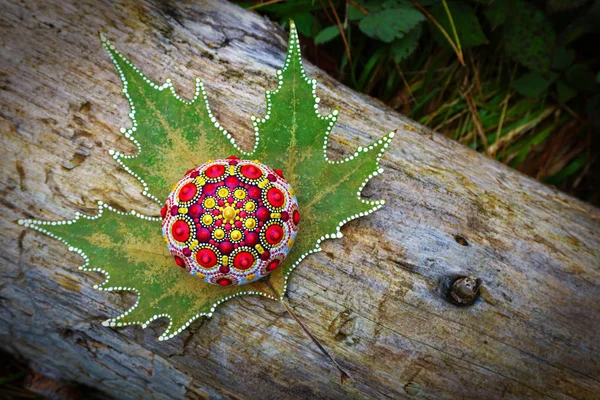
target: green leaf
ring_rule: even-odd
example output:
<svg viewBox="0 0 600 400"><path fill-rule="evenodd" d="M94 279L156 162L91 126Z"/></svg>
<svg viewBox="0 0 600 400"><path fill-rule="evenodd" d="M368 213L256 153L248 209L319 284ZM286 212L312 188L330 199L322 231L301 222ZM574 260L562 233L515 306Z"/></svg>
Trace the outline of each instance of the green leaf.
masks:
<svg viewBox="0 0 600 400"><path fill-rule="evenodd" d="M110 326L146 325L160 316L168 317L170 324L158 339L164 340L172 337L200 316L210 316L217 304L221 302L227 297L255 293L273 298L264 281L258 281L247 285L222 287L207 283L176 267L162 237L160 218L147 217L134 212L127 214L115 210L104 204L99 204L99 214L94 217L79 215L73 220L55 222L51 224L44 221L21 221L24 225L60 239L74 252L82 256L86 262L80 269L86 271L102 271L106 276L106 280L95 288L106 291L134 291L138 296L138 300L134 306L120 315L108 320L103 324Z"/></svg>
<svg viewBox="0 0 600 400"><path fill-rule="evenodd" d="M519 93L525 96L530 97L537 97L546 91L558 75L554 74L548 77L544 77L536 73L531 72L524 75L519 78L512 83L512 87Z"/></svg>
<svg viewBox="0 0 600 400"><path fill-rule="evenodd" d="M307 77L302 65L297 38L292 30L288 52L284 67L279 74L280 86L277 91L267 91L267 109L272 110L267 118L258 119L253 122L260 139L251 157L259 160L275 169L281 169L295 191L303 219L296 241L282 266L270 274L269 279L279 293L284 293L289 275L298 263L307 255L320 249L319 243L324 239L340 237L339 227L351 220L374 211L383 205L383 201L363 199L360 195L364 183L382 171L377 162L393 136L393 132L367 147L359 147L349 158L342 160L331 160L327 158L326 151L329 135L337 119L337 110L326 116L320 115L316 107L320 101L313 96L317 81Z"/></svg>
<svg viewBox="0 0 600 400"><path fill-rule="evenodd" d="M121 128L122 133L136 144L139 153L134 156L112 152L113 158L140 180L144 187L144 194L162 205L174 184L178 182L187 170L197 167L207 160L212 159L225 158L232 154L245 154L235 143L231 136L216 120L210 109L204 86L197 78L194 98L188 102L177 95L170 79L161 85L152 81L134 66L105 39L103 39L106 48L116 67L123 84L123 92L129 102L131 110L132 128L128 129Z"/></svg>
<svg viewBox="0 0 600 400"><path fill-rule="evenodd" d="M586 93L593 93L596 89L596 78L593 73L589 66L585 64L577 64L572 66L567 70L566 75L567 81L571 84L573 88Z"/></svg>
<svg viewBox="0 0 600 400"><path fill-rule="evenodd" d="M556 47L554 56L552 62L552 68L554 69L561 70L566 68L570 66L573 62L575 58L575 51L571 49L566 48L562 46Z"/></svg>
<svg viewBox="0 0 600 400"><path fill-rule="evenodd" d="M298 32L307 37L315 37L315 28L318 29L318 22L316 18L310 12L306 11L296 13L292 14L289 18L293 20L297 28Z"/></svg>
<svg viewBox="0 0 600 400"><path fill-rule="evenodd" d="M490 24L492 30L494 30L498 27L502 25L505 21L510 12L510 0L494 0L484 11L484 15L488 20Z"/></svg>
<svg viewBox="0 0 600 400"><path fill-rule="evenodd" d="M567 102L577 95L577 91L571 88L569 85L562 81L558 81L560 82L557 82L557 90L559 98L560 103L565 103Z"/></svg>
<svg viewBox="0 0 600 400"><path fill-rule="evenodd" d="M554 52L556 40L556 36L550 23L546 18L542 11L529 4L522 1L517 1L515 5L511 8L511 16L506 22L504 28L504 39L506 52L512 59L536 72L542 73L549 70Z"/></svg>
<svg viewBox="0 0 600 400"><path fill-rule="evenodd" d="M485 37L473 8L469 5L462 2L448 2L447 4L455 26L460 43L462 48L467 48L477 46L487 42L487 38ZM443 4L438 4L431 8L430 12L433 16L454 40L451 24ZM433 26L431 28L435 40L443 47L449 49L451 48L447 40L442 34L437 27Z"/></svg>
<svg viewBox="0 0 600 400"><path fill-rule="evenodd" d="M317 34L314 40L315 44L317 45L325 43L330 41L340 35L339 27L337 25L333 25L325 28Z"/></svg>
<svg viewBox="0 0 600 400"><path fill-rule="evenodd" d="M99 286L102 291L134 291L139 297L135 305L124 313L107 321L110 326L145 325L160 317L168 317L171 323L159 339L167 339L179 333L199 316L211 315L217 305L232 297L247 294L259 294L275 299L284 295L290 273L307 255L320 250L321 241L342 237L340 228L349 221L366 215L383 206L384 200L367 200L361 196L362 189L369 180L382 172L378 162L393 136L393 132L364 148L360 147L347 159L330 161L327 156L328 139L337 119L338 110L322 117L318 111L319 99L315 97L316 81L307 77L302 67L299 42L295 25L291 24L289 47L283 69L277 72L278 86L276 90L266 92L268 114L261 118L252 117L256 138L254 149L248 153L239 149L229 134L217 122L210 110L202 84L198 79L196 95L189 103L178 97L168 80L164 85L157 85L144 75L103 37L103 41L123 81L123 91L131 106L132 128L121 132L138 146L138 154L134 157L113 153L115 158L130 173L144 183L144 194L161 203L186 171L210 160L235 155L250 159L257 159L275 169L281 169L295 191L302 220L294 245L282 265L266 278L246 285L222 287L204 282L176 267L163 239L160 219L143 215L135 211L127 215L101 203L97 217L78 216L73 220L58 222L24 220L18 222L58 239L84 258L83 271L105 271L107 281Z"/></svg>
<svg viewBox="0 0 600 400"><path fill-rule="evenodd" d="M425 16L411 5L405 5L392 9L386 9L378 12L372 13L361 20L359 26L360 30L368 36L388 43L392 42L395 38L399 38L414 28L418 24L425 19Z"/></svg>
<svg viewBox="0 0 600 400"><path fill-rule="evenodd" d="M418 45L419 38L421 34L422 30L420 25L418 25L403 37L392 42L392 49L396 62L399 62L404 59L410 56L414 52Z"/></svg>
<svg viewBox="0 0 600 400"><path fill-rule="evenodd" d="M589 6L578 11L576 18L570 19L570 23L560 34L560 42L567 45L587 34L593 32L598 32L600 26L598 22L600 19L600 0L595 0Z"/></svg>

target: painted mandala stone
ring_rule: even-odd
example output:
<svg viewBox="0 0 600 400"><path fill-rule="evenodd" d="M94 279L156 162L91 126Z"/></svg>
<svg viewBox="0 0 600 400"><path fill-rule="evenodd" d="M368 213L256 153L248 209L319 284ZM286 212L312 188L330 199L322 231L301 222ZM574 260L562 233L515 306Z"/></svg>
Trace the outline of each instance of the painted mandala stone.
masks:
<svg viewBox="0 0 600 400"><path fill-rule="evenodd" d="M161 211L162 219L162 232L169 250L178 266L184 268L189 273L209 283L225 286L246 284L262 278L278 267L283 261L294 243L300 221L297 201L292 188L284 178L282 173L256 161L244 160L232 156L227 159L211 161L189 171L174 187Z"/></svg>

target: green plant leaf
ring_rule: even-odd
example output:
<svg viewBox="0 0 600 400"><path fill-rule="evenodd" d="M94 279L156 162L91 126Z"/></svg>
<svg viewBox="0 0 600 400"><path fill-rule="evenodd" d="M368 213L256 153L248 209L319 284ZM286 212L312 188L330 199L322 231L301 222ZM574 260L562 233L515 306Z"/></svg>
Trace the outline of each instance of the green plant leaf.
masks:
<svg viewBox="0 0 600 400"><path fill-rule="evenodd" d="M302 217L302 224L295 243L282 266L269 275L269 280L279 293L284 293L290 273L305 256L320 249L319 243L324 239L341 237L340 227L354 218L371 213L383 205L383 200L366 200L359 195L367 181L381 172L378 162L394 133L390 134L366 147L360 147L350 156L343 160L329 160L326 153L330 133L337 119L337 109L325 117L318 113L317 106L320 100L315 98L316 80L308 78L302 66L299 44L293 30L284 67L278 74L280 80L278 90L266 92L268 117L254 119L253 123L257 134L260 138L251 156L274 168L283 170L287 180L295 190Z"/></svg>
<svg viewBox="0 0 600 400"><path fill-rule="evenodd" d="M544 93L550 86L557 76L558 75L553 73L546 77L544 77L536 73L531 72L524 75L519 78L512 83L512 87L519 93L525 96L530 97L537 97Z"/></svg>
<svg viewBox="0 0 600 400"><path fill-rule="evenodd" d="M571 49L566 48L563 46L557 46L555 52L552 62L552 68L558 70L566 69L568 67L572 64L575 58L575 51Z"/></svg>
<svg viewBox="0 0 600 400"><path fill-rule="evenodd" d="M315 44L317 45L325 43L330 41L340 35L339 27L337 25L334 25L327 27L320 31L316 36L314 40Z"/></svg>
<svg viewBox="0 0 600 400"><path fill-rule="evenodd" d="M102 271L107 279L95 288L106 291L134 291L139 297L134 306L120 315L104 322L106 326L148 325L151 321L160 317L167 317L170 322L167 328L160 336L159 341L171 338L200 316L210 316L217 305L229 298L245 294L260 294L274 299L264 281L258 281L247 285L222 287L207 283L176 267L162 237L160 218L147 217L135 212L126 214L115 210L108 205L100 203L98 215L92 217L78 214L73 220L52 222L23 220L22 224L59 239L68 246L70 250L84 257L85 263L80 269L86 271Z"/></svg>
<svg viewBox="0 0 600 400"><path fill-rule="evenodd" d="M392 42L395 38L399 38L414 28L418 24L425 19L425 16L411 5L404 5L393 9L386 9L370 14L361 20L359 26L360 30L368 36L382 41L388 43Z"/></svg>
<svg viewBox="0 0 600 400"><path fill-rule="evenodd" d="M512 59L536 72L542 73L549 70L554 52L556 40L556 36L550 23L542 12L530 4L522 1L517 1L511 9L511 16L507 20L504 26L504 39L506 52Z"/></svg>
<svg viewBox="0 0 600 400"><path fill-rule="evenodd" d="M593 93L596 89L596 78L593 73L589 66L585 64L577 64L572 66L567 70L566 75L567 80L573 88L586 93Z"/></svg>
<svg viewBox="0 0 600 400"><path fill-rule="evenodd" d="M448 2L447 4L454 22L459 40L462 48L467 48L477 46L486 43L487 39L482 30L477 17L472 7L462 2ZM453 39L451 24L443 4L437 4L431 8L430 12L432 15ZM444 48L451 49L446 39L436 26L431 26L432 33L436 41Z"/></svg>
<svg viewBox="0 0 600 400"><path fill-rule="evenodd" d="M600 0L594 0L590 5L577 11L577 17L572 19L568 26L563 29L560 33L560 42L565 45L567 45L587 34L593 32L598 32L600 27L598 23L600 19Z"/></svg>
<svg viewBox="0 0 600 400"><path fill-rule="evenodd" d="M399 62L404 59L408 57L416 50L422 30L420 25L418 25L403 37L392 42L392 49L396 62Z"/></svg>
<svg viewBox="0 0 600 400"><path fill-rule="evenodd" d="M299 33L307 37L314 37L319 25L318 21L313 14L307 11L303 11L292 14L290 17L294 22Z"/></svg>
<svg viewBox="0 0 600 400"><path fill-rule="evenodd" d="M566 83L562 81L558 81L560 82L557 82L557 90L559 98L560 103L566 103L577 95L577 91L572 88Z"/></svg>
<svg viewBox="0 0 600 400"><path fill-rule="evenodd" d="M366 147L360 147L344 160L330 160L327 156L328 139L337 119L337 110L326 116L319 115L315 80L307 77L302 67L298 36L292 22L287 56L283 68L277 72L278 86L276 90L266 92L267 114L261 118L252 117L256 138L254 149L248 153L239 149L231 137L217 122L210 110L202 84L196 80L196 93L189 103L175 93L169 80L163 85L155 84L122 55L102 36L103 42L111 57L123 82L123 91L131 107L132 129L122 129L123 134L137 145L139 153L134 157L111 152L115 159L129 172L143 183L144 194L161 203L186 171L210 160L235 155L250 159L257 159L275 169L281 169L295 191L302 219L295 243L282 265L266 278L246 285L224 287L209 284L192 276L176 266L163 241L160 219L136 211L126 214L101 203L97 217L77 215L76 219L60 222L24 220L18 222L58 239L84 258L83 271L105 271L107 281L99 287L103 290L134 291L139 297L135 305L124 313L105 322L112 327L136 324L145 326L153 320L162 317L170 318L169 326L159 339L168 339L180 332L199 316L210 316L218 304L235 296L246 294L258 294L272 298L281 298L285 293L291 271L308 255L319 250L321 241L342 237L340 228L351 220L369 214L383 206L384 200L366 200L361 195L362 189L369 180L382 172L378 162L394 136L394 131ZM267 278L275 292L267 285Z"/></svg>
<svg viewBox="0 0 600 400"><path fill-rule="evenodd" d="M494 0L484 11L484 15L488 20L490 24L492 30L494 30L503 24L510 12L510 0Z"/></svg>

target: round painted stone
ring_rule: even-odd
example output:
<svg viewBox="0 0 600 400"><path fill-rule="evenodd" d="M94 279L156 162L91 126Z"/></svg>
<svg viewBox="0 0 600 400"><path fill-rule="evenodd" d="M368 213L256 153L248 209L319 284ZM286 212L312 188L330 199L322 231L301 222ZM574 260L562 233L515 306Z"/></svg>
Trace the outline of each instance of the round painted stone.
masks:
<svg viewBox="0 0 600 400"><path fill-rule="evenodd" d="M284 178L282 173L256 161L244 160L232 156L227 159L211 161L189 171L174 187L161 211L162 218L162 231L175 264L191 274L212 284L225 286L249 283L268 275L282 263L294 243L300 221L297 201L292 188Z"/></svg>

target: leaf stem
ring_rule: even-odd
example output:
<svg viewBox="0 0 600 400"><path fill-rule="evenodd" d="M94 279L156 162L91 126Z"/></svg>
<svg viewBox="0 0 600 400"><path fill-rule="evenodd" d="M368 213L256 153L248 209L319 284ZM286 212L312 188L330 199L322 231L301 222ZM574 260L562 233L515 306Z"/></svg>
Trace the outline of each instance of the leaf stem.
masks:
<svg viewBox="0 0 600 400"><path fill-rule="evenodd" d="M270 289L275 295L279 300L279 301L293 318L300 326L303 330L315 344L323 354L331 361L341 374L341 385L351 379L349 375L338 363L321 344L318 340L308 329L292 309L272 285L269 279L265 279L266 282Z"/></svg>
<svg viewBox="0 0 600 400"><path fill-rule="evenodd" d="M418 3L416 1L412 0L412 3L437 27L448 42L456 54L459 61L464 67L465 65L464 58L461 50L459 50L444 28L441 25L427 10Z"/></svg>
<svg viewBox="0 0 600 400"><path fill-rule="evenodd" d="M347 52L349 62L352 63L352 59L349 45L347 41L345 33L338 15L336 10L331 0L327 0L331 8L333 13L341 35L343 41L345 46L346 54Z"/></svg>
<svg viewBox="0 0 600 400"><path fill-rule="evenodd" d="M247 8L247 10L251 10L277 3L278 3L284 0L271 0L263 3L261 3L255 4Z"/></svg>

